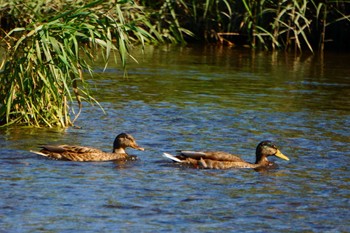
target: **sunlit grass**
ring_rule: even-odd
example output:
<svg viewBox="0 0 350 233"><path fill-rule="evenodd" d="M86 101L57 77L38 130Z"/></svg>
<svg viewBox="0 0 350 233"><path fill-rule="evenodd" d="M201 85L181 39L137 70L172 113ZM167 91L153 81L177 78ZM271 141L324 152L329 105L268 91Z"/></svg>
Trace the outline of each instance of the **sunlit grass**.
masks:
<svg viewBox="0 0 350 233"><path fill-rule="evenodd" d="M154 34L160 41L161 38L146 19L140 7L125 0L119 4L98 0L85 5L81 2L76 2L78 7L72 7L60 9L59 13L46 16L39 14L36 20L21 18L19 24L24 26L15 28L8 32L2 31L6 34L3 39L7 47L6 60L3 65L1 74L0 101L0 117L2 125L17 124L54 127L66 127L72 125L75 119L79 116L83 101L99 103L90 94L83 73L93 75L92 64L96 56L103 56L106 66L109 59L114 56L116 61L121 60L121 67L125 68L127 57L132 57L129 50L134 42L143 44L156 40ZM75 111L72 106L75 100L79 108ZM22 1L22 5L30 8L34 6ZM19 10L20 5L15 5L13 11Z"/></svg>

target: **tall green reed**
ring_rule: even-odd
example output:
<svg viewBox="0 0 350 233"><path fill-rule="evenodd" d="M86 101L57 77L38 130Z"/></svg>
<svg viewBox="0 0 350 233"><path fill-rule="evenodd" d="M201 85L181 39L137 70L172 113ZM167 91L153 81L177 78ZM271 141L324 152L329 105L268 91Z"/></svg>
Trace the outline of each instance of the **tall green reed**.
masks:
<svg viewBox="0 0 350 233"><path fill-rule="evenodd" d="M308 18L307 12L308 2L307 0L297 1L280 0L276 4L272 4L268 7L263 6L261 14L264 16L264 14L272 14L272 21L271 25L264 25L264 24L257 26L261 31L270 38L272 42L271 46L274 50L277 47L283 47L287 50L291 48L301 51L303 50L303 45L306 45L309 50L313 52L313 49L309 40L309 36L311 29L310 27L312 20ZM261 40L262 44L266 41ZM256 35L259 36L259 31Z"/></svg>
<svg viewBox="0 0 350 233"><path fill-rule="evenodd" d="M187 5L186 1L180 0L166 0L156 1L144 0L140 0L141 5L145 6L145 11L150 21L164 41L176 44L185 44L186 42L185 36L193 37L194 35L191 30L186 29L186 13L189 9Z"/></svg>
<svg viewBox="0 0 350 233"><path fill-rule="evenodd" d="M34 126L65 127L72 125L80 113L83 101L99 103L90 95L84 72L93 76L92 63L97 55L102 55L107 66L109 58L119 56L122 67L126 66L127 56L131 57L130 50L132 44L137 42L142 44L153 41L157 41L155 37L161 38L146 19L141 8L130 1L120 1L116 4L112 1L97 0L86 4L79 2L78 7L60 9L58 13L51 16L37 15L38 17L29 21L17 22L24 27L17 27L8 32L3 31L5 35L3 40L7 46L6 60L3 65L0 75L0 122L3 125L18 124ZM23 6L27 6L26 1L22 1ZM76 104L77 110L73 109ZM33 10L32 6L28 7Z"/></svg>
<svg viewBox="0 0 350 233"><path fill-rule="evenodd" d="M314 52L316 49L323 50L326 42L335 41L341 41L343 45L348 44L346 37L350 36L349 28L350 10L350 2L346 0L322 1L294 0L244 0L236 1L224 0L220 1L216 0L201 0L197 1L193 0L164 0L158 1L140 0L141 4L146 6L148 12L152 12L151 16L151 21L155 23L159 29L171 31L175 28L179 38L192 39L187 37L189 35L196 39L211 42L219 41L224 43L231 39L233 43L249 44L254 48L264 48L268 50L284 49L285 50L301 52L307 50ZM194 33L182 33L184 28ZM223 37L229 38L226 41Z"/></svg>

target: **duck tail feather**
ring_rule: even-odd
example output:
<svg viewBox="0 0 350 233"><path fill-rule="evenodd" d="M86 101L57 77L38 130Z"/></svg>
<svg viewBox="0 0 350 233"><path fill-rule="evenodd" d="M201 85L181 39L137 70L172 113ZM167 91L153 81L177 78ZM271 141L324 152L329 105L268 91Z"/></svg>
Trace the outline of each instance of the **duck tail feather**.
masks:
<svg viewBox="0 0 350 233"><path fill-rule="evenodd" d="M165 158L167 158L176 162L180 162L181 164L182 161L174 156L168 153L163 153L162 157L163 156Z"/></svg>
<svg viewBox="0 0 350 233"><path fill-rule="evenodd" d="M30 150L31 153L33 153L43 156L48 157L48 155L41 152L37 151Z"/></svg>

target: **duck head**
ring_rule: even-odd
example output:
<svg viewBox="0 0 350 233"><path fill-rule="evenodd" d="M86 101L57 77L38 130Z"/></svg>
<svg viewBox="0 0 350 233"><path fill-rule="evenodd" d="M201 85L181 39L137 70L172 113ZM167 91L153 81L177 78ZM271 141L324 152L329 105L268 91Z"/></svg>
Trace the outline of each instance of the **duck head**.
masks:
<svg viewBox="0 0 350 233"><path fill-rule="evenodd" d="M113 148L113 152L116 153L125 153L125 148L130 147L139 150L143 151L145 149L139 146L138 145L133 137L129 134L125 133L122 133L118 135L117 136L114 141Z"/></svg>
<svg viewBox="0 0 350 233"><path fill-rule="evenodd" d="M289 160L289 158L282 153L275 144L270 141L263 141L259 143L256 149L256 162L254 163L258 164L264 162L268 162L267 157L270 156L275 156L285 160Z"/></svg>

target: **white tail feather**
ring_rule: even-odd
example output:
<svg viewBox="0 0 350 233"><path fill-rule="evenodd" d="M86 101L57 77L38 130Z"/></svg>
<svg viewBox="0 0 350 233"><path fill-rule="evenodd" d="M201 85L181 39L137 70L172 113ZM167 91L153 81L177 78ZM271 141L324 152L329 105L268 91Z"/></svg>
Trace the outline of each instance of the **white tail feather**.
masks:
<svg viewBox="0 0 350 233"><path fill-rule="evenodd" d="M37 151L30 150L31 153L33 153L47 157L48 157L48 155L41 152Z"/></svg>
<svg viewBox="0 0 350 233"><path fill-rule="evenodd" d="M181 164L182 161L174 156L170 154L166 153L162 153L164 154L162 156L171 160L175 161L176 162L180 162Z"/></svg>

